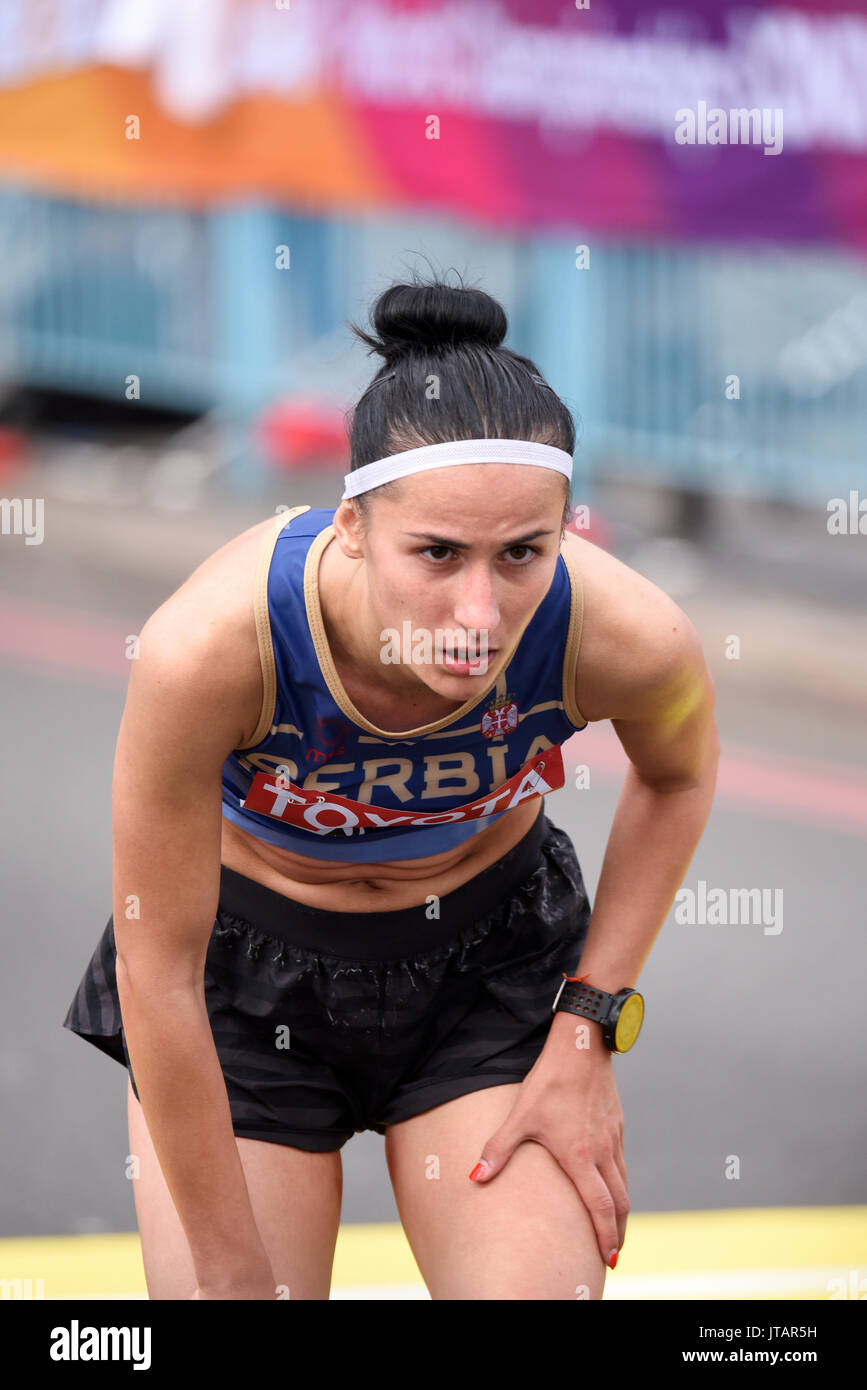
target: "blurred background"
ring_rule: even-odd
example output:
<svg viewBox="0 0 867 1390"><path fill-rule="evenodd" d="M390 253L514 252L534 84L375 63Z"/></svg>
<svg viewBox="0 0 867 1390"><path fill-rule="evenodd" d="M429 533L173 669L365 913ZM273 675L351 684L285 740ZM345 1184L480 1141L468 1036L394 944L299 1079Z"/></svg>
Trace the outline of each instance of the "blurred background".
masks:
<svg viewBox="0 0 867 1390"><path fill-rule="evenodd" d="M535 361L578 420L574 500L586 507L581 533L663 587L697 624L716 686L722 754L716 805L683 887L782 893L782 926L665 922L639 984L649 1002L640 1046L614 1065L624 1110L632 1216L605 1298L863 1297L867 1289L864 1032L867 630L867 9L857 1L764 3L513 0L378 0L84 0L53 7L6 0L0 12L0 742L5 782L2 848L4 969L0 986L0 1275L16 1297L41 1278L44 1296L141 1297L145 1291L128 1178L124 1071L60 1026L111 907L111 770L128 675L125 642L208 554L282 505L337 506L348 461L344 416L378 367L348 331L382 289L412 272L459 275L501 300L510 322L506 345ZM333 1297L426 1298L398 1222L380 1137L368 1132L344 1147L344 1204ZM573 836L592 899L627 760L609 724L592 726L565 745L567 765L590 767L589 789L568 784L546 801L548 816Z"/></svg>

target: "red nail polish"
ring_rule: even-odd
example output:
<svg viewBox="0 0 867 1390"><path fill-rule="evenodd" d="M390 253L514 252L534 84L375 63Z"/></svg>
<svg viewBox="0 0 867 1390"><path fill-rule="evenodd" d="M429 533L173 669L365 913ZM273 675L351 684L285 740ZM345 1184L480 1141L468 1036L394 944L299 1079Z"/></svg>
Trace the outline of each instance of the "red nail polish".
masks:
<svg viewBox="0 0 867 1390"><path fill-rule="evenodd" d="M618 1259L618 1251L613 1251L609 1260L609 1265L611 1269L614 1269L617 1263Z"/></svg>
<svg viewBox="0 0 867 1390"><path fill-rule="evenodd" d="M485 1164L479 1161L469 1175L471 1180L477 1180L485 1170Z"/></svg>

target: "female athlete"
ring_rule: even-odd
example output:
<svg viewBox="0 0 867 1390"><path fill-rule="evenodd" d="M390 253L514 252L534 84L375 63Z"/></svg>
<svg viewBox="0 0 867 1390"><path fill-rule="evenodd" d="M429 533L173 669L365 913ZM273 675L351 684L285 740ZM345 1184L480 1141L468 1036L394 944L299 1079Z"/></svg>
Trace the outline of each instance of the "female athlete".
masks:
<svg viewBox="0 0 867 1390"><path fill-rule="evenodd" d="M693 624L663 591L601 549L568 531L574 421L532 362L501 346L508 326L501 306L481 290L418 281L388 287L372 309L376 336L352 329L386 361L351 413L351 470L336 510L297 505L255 525L211 555L144 624L119 733L113 783L113 912L63 1023L127 1067L130 1153L138 1159L134 1195L151 1299L328 1299L342 1197L341 1145L365 1128L381 1133L401 1222L432 1299L598 1299L624 1240L629 1209L623 1123L611 1058L634 1041L644 1005L635 985L704 830L714 792L718 753L713 688ZM561 744L589 722L610 719L630 762L610 834L592 915L573 843L544 814L543 795L564 785Z"/></svg>

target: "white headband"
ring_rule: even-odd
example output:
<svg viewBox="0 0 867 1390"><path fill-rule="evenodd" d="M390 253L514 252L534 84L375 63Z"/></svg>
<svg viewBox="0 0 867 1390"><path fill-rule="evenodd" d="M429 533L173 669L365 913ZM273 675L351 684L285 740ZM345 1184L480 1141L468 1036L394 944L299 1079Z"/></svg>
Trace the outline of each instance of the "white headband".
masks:
<svg viewBox="0 0 867 1390"><path fill-rule="evenodd" d="M400 477L424 470L472 463L498 463L529 464L558 471L571 480L573 465L572 455L564 450L548 445L520 440L486 438L466 441L453 441L411 449L371 462L345 475L344 500Z"/></svg>

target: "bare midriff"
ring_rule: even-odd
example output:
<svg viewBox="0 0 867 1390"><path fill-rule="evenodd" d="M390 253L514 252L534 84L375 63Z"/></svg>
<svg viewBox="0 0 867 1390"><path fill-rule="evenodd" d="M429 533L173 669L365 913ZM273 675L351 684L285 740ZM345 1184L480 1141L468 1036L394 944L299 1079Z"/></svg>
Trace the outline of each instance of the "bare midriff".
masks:
<svg viewBox="0 0 867 1390"><path fill-rule="evenodd" d="M501 858L529 831L541 809L538 795L505 813L500 819L451 850L431 857L359 864L308 858L256 838L224 817L222 823L222 863L229 868L308 906L339 912L381 912L421 905L431 893L442 897L455 890Z"/></svg>

